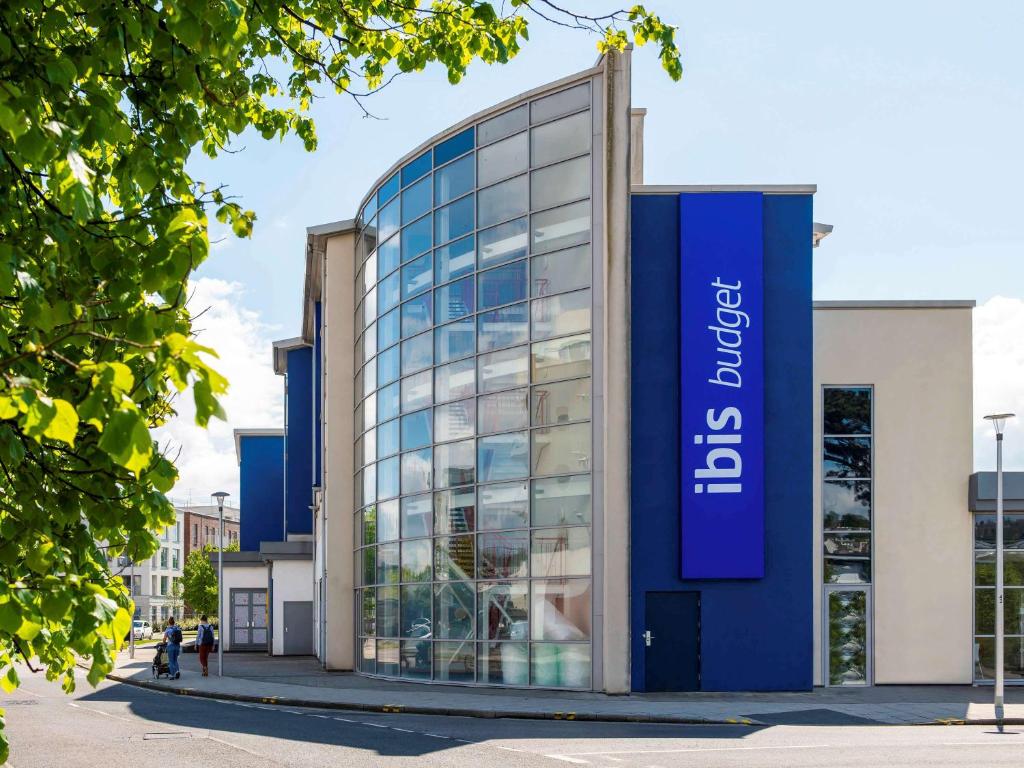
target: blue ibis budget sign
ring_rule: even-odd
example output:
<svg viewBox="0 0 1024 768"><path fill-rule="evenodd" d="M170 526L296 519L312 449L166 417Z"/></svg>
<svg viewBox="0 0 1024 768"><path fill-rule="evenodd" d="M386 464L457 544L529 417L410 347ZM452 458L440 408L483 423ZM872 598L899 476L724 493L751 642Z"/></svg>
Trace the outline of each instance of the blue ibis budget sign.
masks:
<svg viewBox="0 0 1024 768"><path fill-rule="evenodd" d="M683 579L729 579L758 578L764 576L764 344L762 195L758 193L682 194L680 200L681 465L681 570Z"/></svg>

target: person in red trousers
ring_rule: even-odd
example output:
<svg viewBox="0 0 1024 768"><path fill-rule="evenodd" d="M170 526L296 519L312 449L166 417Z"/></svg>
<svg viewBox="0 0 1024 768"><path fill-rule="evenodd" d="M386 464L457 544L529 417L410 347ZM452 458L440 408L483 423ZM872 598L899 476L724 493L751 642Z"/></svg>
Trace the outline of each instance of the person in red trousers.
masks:
<svg viewBox="0 0 1024 768"><path fill-rule="evenodd" d="M214 647L215 641L213 628L206 615L201 615L197 630L196 644L198 649L200 663L202 670L202 676L208 676L208 664L209 656Z"/></svg>

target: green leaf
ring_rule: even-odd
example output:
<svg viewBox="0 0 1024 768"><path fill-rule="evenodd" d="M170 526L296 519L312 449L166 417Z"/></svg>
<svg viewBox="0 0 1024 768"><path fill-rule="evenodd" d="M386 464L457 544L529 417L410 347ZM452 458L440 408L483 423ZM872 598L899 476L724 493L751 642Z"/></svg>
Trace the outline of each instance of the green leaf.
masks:
<svg viewBox="0 0 1024 768"><path fill-rule="evenodd" d="M19 604L12 599L0 603L0 631L13 635L21 625L22 621L21 608Z"/></svg>
<svg viewBox="0 0 1024 768"><path fill-rule="evenodd" d="M74 445L79 423L78 415L74 407L65 400L57 399L52 402L55 409L55 415L46 427L43 433L46 437L62 441L72 446Z"/></svg>
<svg viewBox="0 0 1024 768"><path fill-rule="evenodd" d="M98 445L116 462L138 476L149 463L153 453L153 443L147 426L142 416L137 410L122 408L113 412L104 428Z"/></svg>

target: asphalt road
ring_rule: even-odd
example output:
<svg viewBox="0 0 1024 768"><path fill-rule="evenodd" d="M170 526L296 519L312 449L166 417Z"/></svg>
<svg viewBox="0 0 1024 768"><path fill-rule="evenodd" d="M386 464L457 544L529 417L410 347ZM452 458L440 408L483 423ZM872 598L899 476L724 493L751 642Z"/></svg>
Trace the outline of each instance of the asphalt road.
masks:
<svg viewBox="0 0 1024 768"><path fill-rule="evenodd" d="M94 691L85 684L70 698L40 677L25 673L23 687L0 700L6 710L12 749L10 764L18 768L94 768L98 765L181 767L260 768L267 766L343 766L347 767L440 766L459 768L517 768L524 766L590 765L606 768L644 768L801 766L1015 766L1024 765L1024 726L999 735L993 727L941 726L779 726L760 728L737 726L686 726L506 720L359 713L274 707L194 699L106 682Z"/></svg>

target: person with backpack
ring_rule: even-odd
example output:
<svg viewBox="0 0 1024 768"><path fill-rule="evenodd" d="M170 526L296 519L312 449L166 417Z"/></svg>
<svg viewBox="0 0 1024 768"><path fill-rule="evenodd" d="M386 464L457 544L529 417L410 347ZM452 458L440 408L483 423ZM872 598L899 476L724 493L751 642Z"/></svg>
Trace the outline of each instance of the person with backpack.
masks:
<svg viewBox="0 0 1024 768"><path fill-rule="evenodd" d="M209 623L207 615L202 615L197 628L197 636L196 640L202 672L202 676L208 676L208 662L209 656L214 647L215 641L213 626Z"/></svg>
<svg viewBox="0 0 1024 768"><path fill-rule="evenodd" d="M181 646L183 638L181 629L175 622L174 616L170 616L168 620L166 629L164 633L164 640L167 644L167 651L169 674L170 679L180 679L180 670L178 662L181 651Z"/></svg>

